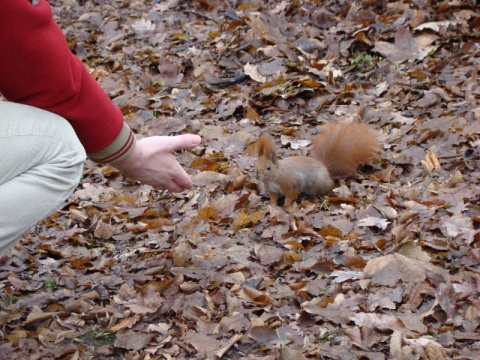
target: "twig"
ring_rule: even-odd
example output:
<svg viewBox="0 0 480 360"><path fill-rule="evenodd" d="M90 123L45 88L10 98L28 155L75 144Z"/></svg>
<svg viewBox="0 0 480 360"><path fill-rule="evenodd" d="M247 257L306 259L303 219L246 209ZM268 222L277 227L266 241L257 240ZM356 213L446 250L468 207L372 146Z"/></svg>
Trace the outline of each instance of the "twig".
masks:
<svg viewBox="0 0 480 360"><path fill-rule="evenodd" d="M370 241L371 243L377 251L378 251L383 255L385 255L385 252L381 249L380 248L377 244L373 242L373 240Z"/></svg>
<svg viewBox="0 0 480 360"><path fill-rule="evenodd" d="M189 356L191 356L193 355L193 351L189 348L188 347L187 345L175 338L173 338L171 342L177 345L185 351L186 351Z"/></svg>
<svg viewBox="0 0 480 360"><path fill-rule="evenodd" d="M215 81L208 82L208 86L209 85L215 88L220 89L235 85L235 84L240 83L250 78L247 74L242 73L232 78L223 79L219 79Z"/></svg>
<svg viewBox="0 0 480 360"><path fill-rule="evenodd" d="M198 16L203 17L208 20L210 20L218 24L219 24L219 21L216 20L209 16L198 12L193 10L183 10L183 12L193 14Z"/></svg>
<svg viewBox="0 0 480 360"><path fill-rule="evenodd" d="M225 49L225 51L222 55L217 61L218 64L222 58L226 56L229 56L233 53L237 53L243 50L248 49L251 45L251 43L249 42L237 48L231 49L229 49L230 45L232 42L231 40L227 45L227 49Z"/></svg>
<svg viewBox="0 0 480 360"><path fill-rule="evenodd" d="M215 355L215 359L218 360L222 358L223 356L230 348L232 346L244 336L241 334L236 334L231 338L229 339L225 345L214 353Z"/></svg>

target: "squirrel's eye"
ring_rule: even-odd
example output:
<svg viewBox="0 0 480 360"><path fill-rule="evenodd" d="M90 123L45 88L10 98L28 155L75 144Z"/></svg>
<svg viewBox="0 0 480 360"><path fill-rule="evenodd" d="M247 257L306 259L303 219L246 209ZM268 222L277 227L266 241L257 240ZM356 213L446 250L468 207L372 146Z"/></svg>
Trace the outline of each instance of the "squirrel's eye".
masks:
<svg viewBox="0 0 480 360"><path fill-rule="evenodd" d="M271 169L271 166L267 166L266 169L268 171L272 170Z"/></svg>

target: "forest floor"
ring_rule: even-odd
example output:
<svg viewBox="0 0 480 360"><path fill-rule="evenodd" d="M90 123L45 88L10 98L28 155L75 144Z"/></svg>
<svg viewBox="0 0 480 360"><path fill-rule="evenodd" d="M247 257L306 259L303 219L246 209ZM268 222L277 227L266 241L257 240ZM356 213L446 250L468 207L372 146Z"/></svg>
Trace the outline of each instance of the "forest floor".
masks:
<svg viewBox="0 0 480 360"><path fill-rule="evenodd" d="M79 56L125 115L125 120L139 136L196 133L203 137L203 145L176 155L195 182L194 190L176 194L153 189L125 178L113 168L88 161L80 185L64 206L26 234L0 272L0 359L480 359L480 85L480 10L474 0L419 1L231 1L71 1L52 0L53 12L73 52ZM350 121L366 122L378 131L384 148L378 160L361 168L357 176L339 181L333 193L318 199L299 198L291 209L270 205L268 197L254 175L255 143L260 133L269 132L281 157L308 154L310 140L325 124Z"/></svg>

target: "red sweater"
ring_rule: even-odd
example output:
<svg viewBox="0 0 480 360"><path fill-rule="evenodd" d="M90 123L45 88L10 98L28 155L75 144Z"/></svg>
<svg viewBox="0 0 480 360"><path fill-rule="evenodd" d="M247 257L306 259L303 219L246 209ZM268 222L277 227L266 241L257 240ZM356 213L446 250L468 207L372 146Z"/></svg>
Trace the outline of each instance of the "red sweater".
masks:
<svg viewBox="0 0 480 360"><path fill-rule="evenodd" d="M71 124L90 157L99 162L113 162L127 155L134 146L134 135L124 123L122 114L90 74L80 60L71 53L61 30L54 21L50 6L46 0L41 0L34 6L30 0L0 0L0 92L7 100L37 107L53 112L67 119Z"/></svg>

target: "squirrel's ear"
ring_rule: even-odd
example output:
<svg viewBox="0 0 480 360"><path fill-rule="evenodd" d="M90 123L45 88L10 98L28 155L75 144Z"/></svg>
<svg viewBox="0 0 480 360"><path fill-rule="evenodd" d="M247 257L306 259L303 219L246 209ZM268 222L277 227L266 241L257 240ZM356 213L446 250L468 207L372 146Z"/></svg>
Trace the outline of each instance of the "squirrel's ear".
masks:
<svg viewBox="0 0 480 360"><path fill-rule="evenodd" d="M277 165L278 161L275 148L273 146L269 148L268 149L266 156L274 165Z"/></svg>
<svg viewBox="0 0 480 360"><path fill-rule="evenodd" d="M258 157L262 157L267 159L271 161L273 164L277 164L278 161L274 144L272 139L267 133L263 133L258 141Z"/></svg>
<svg viewBox="0 0 480 360"><path fill-rule="evenodd" d="M265 147L265 134L263 134L256 142L256 146L257 156L260 157L264 157L266 152Z"/></svg>
<svg viewBox="0 0 480 360"><path fill-rule="evenodd" d="M269 146L269 144L271 141L268 135L269 134L263 133L257 141L257 153L258 157L267 157L268 150Z"/></svg>

